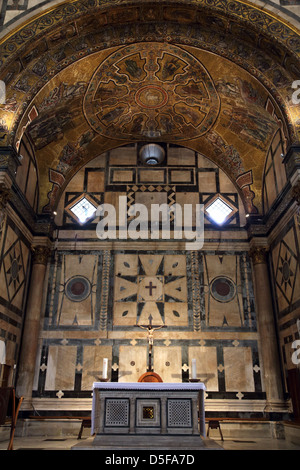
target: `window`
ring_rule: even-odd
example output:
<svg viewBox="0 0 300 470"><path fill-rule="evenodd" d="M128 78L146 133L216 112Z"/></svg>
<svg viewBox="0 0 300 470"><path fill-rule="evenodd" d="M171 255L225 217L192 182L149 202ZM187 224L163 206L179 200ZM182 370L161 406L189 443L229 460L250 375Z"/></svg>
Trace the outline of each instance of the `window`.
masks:
<svg viewBox="0 0 300 470"><path fill-rule="evenodd" d="M94 218L97 207L96 203L91 199L88 195L84 194L71 203L66 208L66 210L70 216L74 218L82 225Z"/></svg>
<svg viewBox="0 0 300 470"><path fill-rule="evenodd" d="M219 225L221 225L226 222L230 216L234 214L234 212L235 212L231 206L218 196L217 197L211 204L209 204L205 209L206 213L208 214L209 218L215 222Z"/></svg>

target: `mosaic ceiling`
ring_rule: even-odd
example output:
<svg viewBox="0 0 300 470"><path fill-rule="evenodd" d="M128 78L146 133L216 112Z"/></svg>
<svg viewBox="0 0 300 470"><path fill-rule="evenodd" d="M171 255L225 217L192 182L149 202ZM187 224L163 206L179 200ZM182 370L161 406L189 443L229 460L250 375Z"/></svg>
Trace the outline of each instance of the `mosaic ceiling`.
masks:
<svg viewBox="0 0 300 470"><path fill-rule="evenodd" d="M0 45L1 59L0 77L7 85L7 103L1 106L0 137L3 146L12 145L18 149L22 136L25 131L33 143L38 164L40 183L40 212L52 210L60 191L53 192L53 184L60 190L83 164L105 151L131 142L152 141L175 143L194 149L217 163L243 189L242 180L251 188L251 197L246 196L249 211L260 211L262 177L266 153L275 132L280 127L288 144L299 140L300 126L298 111L291 101L291 83L300 76L299 56L300 52L299 36L287 26L257 10L253 11L245 5L243 11L232 10L231 15L219 6L217 1L209 1L210 8L206 8L206 2L187 2L184 8L178 2L110 2L106 1L92 11L82 13L82 3L73 2L72 7L58 7L10 36ZM265 15L269 22L258 21L258 15ZM271 37L275 32L278 40ZM238 6L240 2L230 2Z"/></svg>
<svg viewBox="0 0 300 470"><path fill-rule="evenodd" d="M119 49L104 61L100 65L89 83L83 102L84 113L91 127L99 134L111 138L116 137L120 139L137 141L152 138L158 141L179 141L198 137L206 133L214 124L218 116L220 108L220 100L212 80L200 61L186 51L172 45L150 42Z"/></svg>

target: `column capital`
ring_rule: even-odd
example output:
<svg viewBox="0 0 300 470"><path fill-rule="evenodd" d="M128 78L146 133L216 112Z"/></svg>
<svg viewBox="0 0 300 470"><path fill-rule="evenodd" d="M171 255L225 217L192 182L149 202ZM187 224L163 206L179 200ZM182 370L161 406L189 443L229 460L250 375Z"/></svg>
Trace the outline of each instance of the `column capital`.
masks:
<svg viewBox="0 0 300 470"><path fill-rule="evenodd" d="M6 188L1 188L0 186L0 210L6 209L5 208L10 197L10 189Z"/></svg>
<svg viewBox="0 0 300 470"><path fill-rule="evenodd" d="M300 204L300 181L298 181L292 188L292 193L291 193L293 200L294 198L299 206Z"/></svg>
<svg viewBox="0 0 300 470"><path fill-rule="evenodd" d="M36 245L31 247L33 264L41 264L46 265L48 261L48 259L51 253L51 249L49 247L40 245Z"/></svg>
<svg viewBox="0 0 300 470"><path fill-rule="evenodd" d="M0 171L3 172L7 172L13 180L15 178L16 170L17 172L17 167L21 164L19 159L18 154L14 148L12 147L0 147Z"/></svg>
<svg viewBox="0 0 300 470"><path fill-rule="evenodd" d="M298 143L294 143L288 148L285 156L283 160L283 162L285 166L288 179L293 179L294 174L297 173L300 168L300 144Z"/></svg>
<svg viewBox="0 0 300 470"><path fill-rule="evenodd" d="M268 252L267 248L263 247L259 247L254 246L249 249L249 255L252 259L254 265L259 264L266 263L267 261L267 252Z"/></svg>

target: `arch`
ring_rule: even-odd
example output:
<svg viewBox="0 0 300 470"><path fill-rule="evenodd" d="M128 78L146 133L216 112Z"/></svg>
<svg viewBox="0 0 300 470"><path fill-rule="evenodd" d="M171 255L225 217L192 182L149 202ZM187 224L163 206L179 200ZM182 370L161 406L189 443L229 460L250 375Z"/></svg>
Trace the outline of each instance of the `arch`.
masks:
<svg viewBox="0 0 300 470"><path fill-rule="evenodd" d="M284 124L289 145L299 140L299 125L295 108L288 98L291 84L300 68L299 57L299 35L297 29L276 16L248 3L236 1L222 3L222 8L216 0L200 0L196 2L187 2L183 10L180 2L161 1L158 6L156 2L128 2L120 4L116 2L90 3L83 8L78 2L60 4L30 20L23 26L0 41L1 62L0 79L4 79L7 83L9 101L5 108L6 131L1 134L1 145L18 146L23 131L32 124L31 117L35 111L35 99L42 90L64 70L86 59L93 60L97 54L102 54L130 44L138 44L145 41L156 41L207 52L237 65L254 77L269 94L270 100L281 112L280 118ZM58 180L64 183L85 161L80 162L71 168L67 178L45 159L41 159L44 175L41 179L45 195ZM103 141L96 136L93 142L99 146L99 154L121 143ZM273 65L268 64L264 52L265 47L270 47ZM247 168L234 177L239 178L249 173ZM80 138L84 140L91 136L83 133ZM247 195L248 201L252 199L251 189ZM200 150L192 141L193 149ZM181 23L177 22L178 14L181 18ZM212 23L215 33L211 34ZM247 28L248 36L244 34Z"/></svg>

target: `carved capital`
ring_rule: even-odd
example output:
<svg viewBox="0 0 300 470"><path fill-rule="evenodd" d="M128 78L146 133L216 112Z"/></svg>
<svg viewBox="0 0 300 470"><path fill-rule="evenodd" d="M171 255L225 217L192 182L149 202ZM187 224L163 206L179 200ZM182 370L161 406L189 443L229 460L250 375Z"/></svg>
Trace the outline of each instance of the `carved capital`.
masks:
<svg viewBox="0 0 300 470"><path fill-rule="evenodd" d="M300 205L300 183L299 181L293 186L291 194L293 199L295 199L298 205Z"/></svg>
<svg viewBox="0 0 300 470"><path fill-rule="evenodd" d="M20 162L16 151L11 147L0 147L0 170L6 172L13 178L15 177L16 171L18 167L21 163Z"/></svg>
<svg viewBox="0 0 300 470"><path fill-rule="evenodd" d="M50 257L51 251L49 247L38 245L32 247L32 258L33 264L41 264L46 265L48 261L49 255Z"/></svg>
<svg viewBox="0 0 300 470"><path fill-rule="evenodd" d="M6 206L10 196L10 189L4 188L0 188L0 210L1 210L5 209Z"/></svg>
<svg viewBox="0 0 300 470"><path fill-rule="evenodd" d="M267 261L267 249L262 247L252 247L249 252L249 254L252 259L254 265L256 264L260 264L264 263L264 265Z"/></svg>

